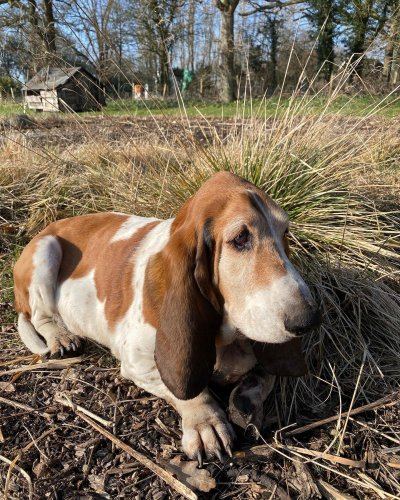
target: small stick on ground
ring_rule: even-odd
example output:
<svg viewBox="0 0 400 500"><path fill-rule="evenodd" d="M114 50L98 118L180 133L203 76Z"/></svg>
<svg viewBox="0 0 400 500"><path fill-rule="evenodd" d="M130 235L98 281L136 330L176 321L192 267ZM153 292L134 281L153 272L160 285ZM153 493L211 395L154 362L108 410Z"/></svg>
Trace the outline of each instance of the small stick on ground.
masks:
<svg viewBox="0 0 400 500"><path fill-rule="evenodd" d="M366 464L364 460L354 460L334 455L327 453L289 445L282 445L281 447L289 451L294 451L300 454L311 456L323 459L328 461L332 463L337 463L348 466L356 468L365 468Z"/></svg>
<svg viewBox="0 0 400 500"><path fill-rule="evenodd" d="M28 412L32 412L37 411L37 410L30 406L13 400L2 397L0 397L0 403L5 404L9 406L11 406L15 408L24 410Z"/></svg>
<svg viewBox="0 0 400 500"><path fill-rule="evenodd" d="M9 360L3 361L0 362L0 367L11 365L15 365L17 363L21 361L27 361L36 362L41 357L35 354L31 354L31 355L22 356L14 358Z"/></svg>
<svg viewBox="0 0 400 500"><path fill-rule="evenodd" d="M123 442L115 436L103 428L86 415L78 410L74 410L77 415L121 449L130 455L136 460L146 467L168 484L176 491L189 500L197 500L198 496L190 489L178 480L170 473L146 457Z"/></svg>
<svg viewBox="0 0 400 500"><path fill-rule="evenodd" d="M20 372L24 372L43 369L63 369L68 367L74 364L79 363L83 360L83 357L74 357L70 358L55 360L50 360L42 363L38 363L34 365L24 365L20 367L0 372L0 376L12 374Z"/></svg>
<svg viewBox="0 0 400 500"><path fill-rule="evenodd" d="M50 414L45 412L41 412L41 411L30 406L13 400L2 397L0 397L0 404L3 404L14 407L14 408L21 409L29 413L34 412L44 417L48 420L50 421L52 418Z"/></svg>
<svg viewBox="0 0 400 500"><path fill-rule="evenodd" d="M335 421L342 417L352 416L358 414L374 409L386 406L397 404L400 393L396 391L396 393L381 398L374 402L354 409L349 412L345 412L311 423L299 428L284 433L285 438L303 433L321 426Z"/></svg>
<svg viewBox="0 0 400 500"><path fill-rule="evenodd" d="M94 420L105 426L110 428L113 427L113 422L105 419L95 414L81 406L74 403L71 400L67 395L57 394L54 396L54 400L62 405L70 407L73 411L77 412L78 411L90 417Z"/></svg>

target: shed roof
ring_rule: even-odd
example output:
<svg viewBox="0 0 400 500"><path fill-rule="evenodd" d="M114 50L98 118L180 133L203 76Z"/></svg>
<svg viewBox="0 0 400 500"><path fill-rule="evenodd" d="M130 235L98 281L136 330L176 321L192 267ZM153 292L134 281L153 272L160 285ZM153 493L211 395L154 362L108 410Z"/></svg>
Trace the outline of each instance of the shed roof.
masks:
<svg viewBox="0 0 400 500"><path fill-rule="evenodd" d="M40 69L37 74L24 85L23 90L52 90L57 89L60 85L64 85L70 78L78 72L82 71L94 79L94 77L81 67L48 67Z"/></svg>

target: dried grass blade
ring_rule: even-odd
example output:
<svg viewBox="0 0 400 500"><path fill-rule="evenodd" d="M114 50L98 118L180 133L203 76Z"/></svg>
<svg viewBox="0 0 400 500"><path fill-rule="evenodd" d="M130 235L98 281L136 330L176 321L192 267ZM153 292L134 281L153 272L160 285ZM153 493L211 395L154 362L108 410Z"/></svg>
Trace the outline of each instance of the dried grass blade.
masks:
<svg viewBox="0 0 400 500"><path fill-rule="evenodd" d="M328 483L322 480L319 480L318 483L319 490L320 490L324 498L328 500L355 500L355 497L352 496L341 492Z"/></svg>
<svg viewBox="0 0 400 500"><path fill-rule="evenodd" d="M366 464L365 460L354 460L327 453L294 446L290 445L287 445L282 447L289 451L294 451L300 454L311 456L323 459L328 461L332 463L336 463L356 468L365 468Z"/></svg>
<svg viewBox="0 0 400 500"><path fill-rule="evenodd" d="M21 458L23 454L27 451L33 446L34 446L45 437L51 433L54 432L55 428L51 428L46 431L41 435L37 438L33 440L19 452L15 458L10 462L10 466L7 473L5 485L4 495L4 499L7 500L8 494L9 485L11 477L11 473L14 467L16 467L16 462Z"/></svg>
<svg viewBox="0 0 400 500"><path fill-rule="evenodd" d="M33 490L32 481L30 477L26 471L20 467L14 464L13 468L15 468L26 480L28 484L29 492L29 500L33 499ZM7 464L11 466L12 462L12 461L1 455L0 456L0 460ZM5 499L6 500L6 496Z"/></svg>
<svg viewBox="0 0 400 500"><path fill-rule="evenodd" d="M400 394L397 390L396 392L379 399L372 403L358 407L354 409L349 412L345 412L314 422L293 430L284 433L284 437L288 437L300 434L337 420L341 417L351 416L382 407L397 404Z"/></svg>
<svg viewBox="0 0 400 500"><path fill-rule="evenodd" d="M0 397L0 403L3 404L14 407L14 408L21 409L29 413L34 412L48 419L51 419L51 415L49 413L43 412L30 406L13 400L7 399L3 397Z"/></svg>

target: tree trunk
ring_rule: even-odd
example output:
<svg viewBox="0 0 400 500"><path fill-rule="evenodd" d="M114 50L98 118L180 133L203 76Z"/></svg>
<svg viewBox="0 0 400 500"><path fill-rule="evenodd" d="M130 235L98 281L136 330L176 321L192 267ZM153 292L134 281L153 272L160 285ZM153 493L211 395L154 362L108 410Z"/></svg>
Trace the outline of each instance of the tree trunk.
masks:
<svg viewBox="0 0 400 500"><path fill-rule="evenodd" d="M277 74L277 64L278 42L278 34L276 18L275 16L271 16L269 20L270 35L271 47L271 85L270 94L272 95L275 91L277 87L278 83Z"/></svg>
<svg viewBox="0 0 400 500"><path fill-rule="evenodd" d="M321 70L321 75L325 81L329 82L331 78L333 70L334 60L334 6L332 0L325 0L321 5L320 17L321 23L317 49L318 61L318 66Z"/></svg>
<svg viewBox="0 0 400 500"><path fill-rule="evenodd" d="M351 48L351 54L354 59L355 64L351 76L351 81L356 76L361 78L363 73L364 60L363 56L365 49L365 45L369 20L373 4L373 0L367 0L364 5L361 3L357 12L357 9L354 16L353 33L353 42ZM358 62L355 62L358 58Z"/></svg>
<svg viewBox="0 0 400 500"><path fill-rule="evenodd" d="M221 11L221 40L220 44L221 54L221 101L225 103L232 102L236 98L235 90L234 51L234 9L230 8L225 11Z"/></svg>
<svg viewBox="0 0 400 500"><path fill-rule="evenodd" d="M396 65L396 60L398 56L400 40L399 29L400 31L400 4L396 11L392 13L392 20L390 30L385 49L383 72L386 81L393 83L392 81L393 77L393 70Z"/></svg>
<svg viewBox="0 0 400 500"><path fill-rule="evenodd" d="M43 0L45 13L45 21L46 25L45 28L45 41L46 49L50 56L49 59L54 59L54 54L55 56L57 50L56 47L56 36L55 21L53 9L53 0Z"/></svg>
<svg viewBox="0 0 400 500"><path fill-rule="evenodd" d="M161 48L159 55L160 77L160 83L162 95L164 97L169 94L169 89L170 91L169 84L170 83L169 76L169 65L167 49L163 42L160 48Z"/></svg>
<svg viewBox="0 0 400 500"><path fill-rule="evenodd" d="M351 49L351 53L354 58L354 66L351 80L355 76L362 77L364 62L362 57L364 50L365 41L367 25L369 18L365 17L360 20L360 24L356 27L356 31L353 43Z"/></svg>
<svg viewBox="0 0 400 500"><path fill-rule="evenodd" d="M29 21L31 25L31 33L30 48L32 55L32 69L35 74L38 70L46 64L44 62L39 60L40 53L43 49L42 43L44 42L43 38L43 34L39 25L39 19L36 0L28 0L28 11Z"/></svg>
<svg viewBox="0 0 400 500"><path fill-rule="evenodd" d="M194 71L195 49L195 22L196 8L196 4L195 0L190 0L188 10L188 31L187 38L188 58L187 67Z"/></svg>

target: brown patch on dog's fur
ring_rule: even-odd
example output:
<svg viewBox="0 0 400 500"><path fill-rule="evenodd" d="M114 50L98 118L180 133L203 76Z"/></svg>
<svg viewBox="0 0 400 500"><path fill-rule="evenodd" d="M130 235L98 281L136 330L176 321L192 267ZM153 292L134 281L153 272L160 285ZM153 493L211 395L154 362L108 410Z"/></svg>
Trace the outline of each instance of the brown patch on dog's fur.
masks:
<svg viewBox="0 0 400 500"><path fill-rule="evenodd" d="M129 238L112 242L111 241L124 222L128 220L129 216L109 213L79 216L54 222L37 235L26 248L16 266L16 306L18 311L30 314L29 303L29 286L33 267L32 260L37 241L44 236L49 235L56 236L62 247L62 257L58 277L59 284L68 279L77 279L86 276L94 269L95 273L94 277L98 299L105 302L105 315L111 329L125 315L133 301L133 292L132 281L134 269L134 255L141 241L161 221L153 221L140 228Z"/></svg>
<svg viewBox="0 0 400 500"><path fill-rule="evenodd" d="M14 298L15 308L18 313L23 313L30 321L31 315L31 308L29 302L29 289L31 282L34 268L33 263L33 257L36 249L37 241L32 240L32 242L24 249L15 265L13 273L14 279Z"/></svg>
<svg viewBox="0 0 400 500"><path fill-rule="evenodd" d="M85 276L95 267L103 249L110 245L111 240L123 223L127 221L130 216L111 213L99 213L79 216L54 222L47 227L40 235L50 234L57 236L62 248L63 255L58 278L60 283L70 278L77 279ZM107 265L112 265L112 260L107 263Z"/></svg>
<svg viewBox="0 0 400 500"><path fill-rule="evenodd" d="M151 258L146 268L145 275L143 293L143 311L144 321L157 329L159 325L160 317L160 310L166 291L167 283L164 267L164 263L161 254L157 254Z"/></svg>
<svg viewBox="0 0 400 500"><path fill-rule="evenodd" d="M93 216L87 216L86 220L75 220L75 218L69 220L70 224L58 229L57 233L63 249L63 257L60 269L59 280L63 281L70 278L75 279L85 276L94 268L95 272L94 277L98 299L105 302L105 316L110 328L114 328L117 322L125 315L133 301L133 292L132 281L134 269L134 255L141 240L161 221L153 221L140 228L129 238L117 241L111 242L113 237L128 217L116 214L97 214ZM79 238L84 234L85 238Z"/></svg>
<svg viewBox="0 0 400 500"><path fill-rule="evenodd" d="M101 255L96 264L95 275L95 282L98 299L105 302L105 316L111 328L114 328L117 322L126 314L134 299L133 283L134 265L135 254L140 243L151 230L161 222L159 221L153 221L140 228L128 239L115 242L109 244Z"/></svg>

